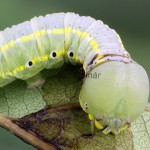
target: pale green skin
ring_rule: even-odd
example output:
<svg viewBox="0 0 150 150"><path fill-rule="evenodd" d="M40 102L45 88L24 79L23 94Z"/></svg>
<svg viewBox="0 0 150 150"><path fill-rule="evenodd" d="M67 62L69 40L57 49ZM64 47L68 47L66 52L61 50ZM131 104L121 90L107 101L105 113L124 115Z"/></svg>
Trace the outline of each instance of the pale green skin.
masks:
<svg viewBox="0 0 150 150"><path fill-rule="evenodd" d="M127 63L119 62L119 57L125 57L124 52L126 52L119 38L118 34L100 21L97 21L90 17L80 17L79 15L72 13L58 13L36 18L36 17L27 22L22 23L0 32L0 74L7 72L11 72L18 67L24 65L33 59L46 55L50 56L51 52L54 51L59 53L62 49L65 53L54 59L50 57L48 60L33 64L31 68L26 67L23 71L14 73L16 74L5 76L0 76L0 87L2 87L17 79L26 80L29 88L40 87L44 82L39 72L44 69L51 69L61 67L65 62L74 64L78 63L82 63L86 72L87 67L91 62L97 52L104 55L117 55L116 62L111 61L98 66L90 71L90 73L101 73L98 79L90 78L85 78L80 95L80 104L85 111L85 103L87 103L88 107L87 113L92 114L97 118L102 117L107 119L112 118L118 118L124 121L133 121L140 115L144 108L144 106L148 99L149 89L149 83L147 75L144 69L136 63ZM32 34L44 29L47 32L54 29L63 29L70 27L74 30L79 30L84 33L85 32L91 36L88 39L81 37L82 34L74 34L73 31L69 33L66 32L62 34L47 34L43 36L38 36L30 40L18 42L18 38ZM16 41L16 44L5 51L2 51L2 47L10 42L11 41ZM97 42L97 50L96 52L90 44L91 37ZM78 59L70 58L68 55L68 51L72 51Z"/></svg>
<svg viewBox="0 0 150 150"><path fill-rule="evenodd" d="M43 82L41 78L40 71L44 69L51 69L56 68L62 66L65 62L69 62L73 64L80 63L85 61L88 65L92 58L91 53L95 55L96 52L90 44L88 39L80 36L82 35L74 34L73 31L74 30L79 30L84 33L85 32L89 34L97 43L99 52L103 54L110 54L123 55L124 53L123 45L121 43L118 34L111 29L107 26L102 23L102 21L97 21L90 17L80 16L77 14L67 12L69 13L57 13L33 18L29 21L24 22L10 28L6 28L5 30L0 32L0 74L7 72L12 72L15 68L25 64L29 61L36 57L37 58L40 56L49 55L53 51L58 52L63 49L65 53L64 55L60 55L54 59L49 58L48 60L34 64L32 66L30 69L28 68L20 72L18 72L10 76L0 76L0 88L8 84L16 79L26 80L30 87L32 87L32 80L33 82L33 87L37 87L34 85L42 84ZM45 30L46 32L50 31L54 29L64 29L69 27L73 30L68 33L67 32L58 34L46 34L43 36L36 36L31 40L26 41L18 40L19 38L33 34L41 30ZM78 59L69 58L67 52L71 50ZM9 47L9 41L17 41L13 47ZM9 49L2 51L2 47L7 44ZM88 56L88 59L85 58Z"/></svg>
<svg viewBox="0 0 150 150"><path fill-rule="evenodd" d="M113 61L111 62L107 62L93 69L90 73L94 74L95 72L98 74L102 74L97 78L85 78L80 94L80 103L82 108L88 113L93 115L97 118L99 118L104 117L105 119L118 118L122 121L128 121L129 123L137 119L141 114L144 109L145 105L148 101L149 93L149 81L146 72L143 67L136 63L128 63L128 64L121 62L117 62ZM85 103L86 103L88 107L87 111L86 108Z"/></svg>

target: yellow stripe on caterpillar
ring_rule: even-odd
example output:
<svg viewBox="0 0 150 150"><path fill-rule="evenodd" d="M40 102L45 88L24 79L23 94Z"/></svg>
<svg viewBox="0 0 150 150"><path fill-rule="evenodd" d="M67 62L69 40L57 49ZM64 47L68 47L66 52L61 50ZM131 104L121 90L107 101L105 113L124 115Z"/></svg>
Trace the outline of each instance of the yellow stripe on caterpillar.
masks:
<svg viewBox="0 0 150 150"><path fill-rule="evenodd" d="M43 29L31 34L27 35L25 35L15 40L13 40L7 43L0 47L1 51L3 51L3 52L12 47L16 45L14 44L17 44L17 41L22 40L20 41L27 42L34 39L36 35L37 38L38 37L45 36L43 35L50 34L65 34L66 32L69 33L73 30L76 35L81 36L81 37L86 39L87 37L87 41L90 36L91 35L86 32L82 32L81 30L77 29L72 29L71 27L67 27L63 29L57 29L47 30L47 31ZM97 51L99 48L99 47L95 40L92 38L89 43L93 49Z"/></svg>
<svg viewBox="0 0 150 150"><path fill-rule="evenodd" d="M0 73L0 77L12 76L18 72L24 71L26 68L27 70L26 65L20 65L22 66L16 67L13 71L7 72L5 72L1 74ZM45 56L36 57L32 59L33 64L35 64L39 62L46 61L50 59L49 56L50 55L43 55ZM57 52L58 57L59 56L63 55L65 50L60 50L58 51Z"/></svg>

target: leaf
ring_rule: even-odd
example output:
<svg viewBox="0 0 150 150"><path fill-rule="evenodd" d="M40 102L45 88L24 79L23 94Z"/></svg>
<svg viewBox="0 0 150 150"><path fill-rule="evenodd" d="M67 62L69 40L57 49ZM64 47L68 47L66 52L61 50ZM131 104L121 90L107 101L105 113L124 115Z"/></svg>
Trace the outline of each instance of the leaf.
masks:
<svg viewBox="0 0 150 150"><path fill-rule="evenodd" d="M35 115L35 114L31 116L27 116L23 118L16 122L15 123L19 125L26 130L29 130L33 132L39 137L43 139L48 143L52 143L58 149L71 150L69 149L78 150L82 150L84 149L89 150L93 149L97 150L101 147L102 150L114 150L115 148L121 150L126 150L124 149L132 150L133 141L132 140L132 135L129 130L127 130L118 135L105 135L100 131L96 130L94 135L93 138L90 134L91 132L90 123L88 119L86 114L81 110L74 109L68 109L73 105L65 105L61 107L56 107L47 111L44 116L41 117L42 112L39 113ZM34 117L38 115L38 118Z"/></svg>
<svg viewBox="0 0 150 150"><path fill-rule="evenodd" d="M0 89L0 126L4 127L13 132L18 136L27 142L31 144L39 149L44 149L85 150L83 149L90 150L92 149L97 150L132 150L138 148L136 144L138 139L142 144L141 138L137 138L137 135L142 138L143 132L139 132L141 128L141 124L143 125L142 128L145 132L145 127L146 125L148 131L148 122L147 122L144 114L147 113L148 118L150 116L149 112L143 113L143 118L147 124L145 125L140 122L140 127L138 121L133 123L132 128L132 133L130 129L123 132L116 136L111 134L105 135L99 130L95 130L94 136L90 135L91 131L90 122L87 117L87 115L79 106L78 101L79 93L83 80L82 71L79 66L74 67L72 66L65 66L61 69L47 70L42 72L47 78L46 82L43 88L39 88L28 90L24 81L16 81ZM11 119L3 116L3 115L14 118L16 119ZM148 139L146 144L148 147ZM144 143L146 140L144 137ZM148 136L148 133L145 134Z"/></svg>
<svg viewBox="0 0 150 150"><path fill-rule="evenodd" d="M142 113L141 117L134 122L131 127L132 127L131 130L132 131L134 144L135 150L150 150L150 111L146 111Z"/></svg>
<svg viewBox="0 0 150 150"><path fill-rule="evenodd" d="M49 80L48 79L43 87L42 95L47 105L52 107L61 105L66 104L75 103L73 102L78 102L79 94L82 83L82 72L81 75L79 71L84 71L79 69L81 69L79 66L73 67L69 65L68 67L68 65L61 68L61 71L58 69L51 70L46 72L46 76L48 76ZM53 74L51 74L51 72L52 70Z"/></svg>
<svg viewBox="0 0 150 150"><path fill-rule="evenodd" d="M31 113L38 111L46 106L46 104L42 97L41 93L41 89L39 88L38 88L31 90L27 89L26 83L23 81L16 80L16 81L2 88L0 88L0 114L1 114L12 117L17 118L22 117Z"/></svg>

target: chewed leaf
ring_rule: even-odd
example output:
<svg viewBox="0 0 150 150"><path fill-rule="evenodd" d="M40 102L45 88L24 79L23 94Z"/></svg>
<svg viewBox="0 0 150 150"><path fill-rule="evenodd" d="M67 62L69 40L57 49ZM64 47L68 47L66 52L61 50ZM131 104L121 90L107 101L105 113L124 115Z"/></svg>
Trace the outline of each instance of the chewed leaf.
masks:
<svg viewBox="0 0 150 150"><path fill-rule="evenodd" d="M134 147L135 150L149 150L150 148L150 111L146 111L144 112L143 112L140 118L133 123L132 122L131 129L133 135Z"/></svg>
<svg viewBox="0 0 150 150"><path fill-rule="evenodd" d="M97 150L101 149L102 150L115 150L113 149L122 150L133 150L133 143L131 131L127 130L118 135L114 135L110 134L106 135L101 132L102 131L95 130L95 132L93 136L91 134L90 122L89 121L86 114L81 110L69 110L70 105L67 105L68 109L64 110L62 106L49 109L48 108L48 113L47 113L41 118L37 115L30 115L23 118L17 121L17 124L21 124L21 127L25 128L27 132L29 130L33 132L38 137L44 141L48 143L52 143L56 149L67 150L93 150L91 149ZM36 120L38 119L32 116L37 116L41 119L40 120Z"/></svg>

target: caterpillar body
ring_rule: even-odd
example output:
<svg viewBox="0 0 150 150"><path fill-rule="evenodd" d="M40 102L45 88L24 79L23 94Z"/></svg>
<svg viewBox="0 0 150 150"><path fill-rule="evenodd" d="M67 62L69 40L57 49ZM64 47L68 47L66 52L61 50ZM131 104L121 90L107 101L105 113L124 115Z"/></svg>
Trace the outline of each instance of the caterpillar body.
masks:
<svg viewBox="0 0 150 150"><path fill-rule="evenodd" d="M78 63L82 64L86 75L97 72L101 74L100 78L96 79L90 78L85 78L79 97L81 106L85 112L87 112L91 121L98 129L102 129L105 134L112 132L116 134L128 127L131 121L133 121L140 115L144 108L144 106L148 99L149 91L149 83L147 75L144 69L138 64L132 60L129 54L125 49L118 34L112 29L111 29L100 20L96 20L90 17L80 16L74 13L57 13L48 15L37 17L23 23L7 28L3 31L0 32L0 88L16 79L26 80L29 87L30 88L42 85L45 81L41 78L40 71L44 69L51 69L60 67L65 63L77 64ZM134 107L135 103L138 107Z"/></svg>

